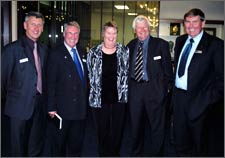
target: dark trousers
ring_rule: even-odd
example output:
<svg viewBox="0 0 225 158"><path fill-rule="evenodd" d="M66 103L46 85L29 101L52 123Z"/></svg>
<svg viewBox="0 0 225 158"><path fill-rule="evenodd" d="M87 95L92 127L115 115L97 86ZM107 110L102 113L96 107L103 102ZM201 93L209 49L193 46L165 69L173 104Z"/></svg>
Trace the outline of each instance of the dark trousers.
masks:
<svg viewBox="0 0 225 158"><path fill-rule="evenodd" d="M190 106L188 100L187 92L184 91L176 88L174 92L174 111L173 115L174 121L174 129L175 147L177 152L177 156L205 156L204 153L205 148L206 144L205 145L207 129L205 128L206 120L206 113L204 113L196 119L191 121L188 117L188 107Z"/></svg>
<svg viewBox="0 0 225 158"><path fill-rule="evenodd" d="M46 139L47 139L45 143L45 154L47 154L47 156L60 157L66 156L71 157L80 157L81 155L85 131L85 120L62 120L62 129L59 129L59 122L55 120L56 118L50 119L52 118L48 118Z"/></svg>
<svg viewBox="0 0 225 158"><path fill-rule="evenodd" d="M124 125L125 115L125 104L117 103L115 104L104 104L103 103L102 108L92 108L93 116L95 123L97 131L98 142L98 146L99 156L112 157L120 156L120 150Z"/></svg>
<svg viewBox="0 0 225 158"><path fill-rule="evenodd" d="M130 90L129 97L129 110L131 125L132 139L132 143L131 156L143 156L144 138L145 125L145 121L147 121L147 119L150 126L150 137L151 143L150 141L151 146L149 148L149 156L159 156L163 145L164 140L165 128L165 114L166 106L162 105L165 103L160 98L154 97L158 94L155 92L151 91L151 83L135 83L137 82L131 80L129 92Z"/></svg>
<svg viewBox="0 0 225 158"><path fill-rule="evenodd" d="M7 135L9 136L10 148L9 153L6 155L11 156L18 156L22 157L27 156L31 157L34 156L40 156L41 153L43 148L45 124L45 113L43 108L42 101L43 101L41 96L37 96L36 99L35 104L35 108L32 117L28 120L21 120L17 118L8 117L7 121L9 125L9 132Z"/></svg>

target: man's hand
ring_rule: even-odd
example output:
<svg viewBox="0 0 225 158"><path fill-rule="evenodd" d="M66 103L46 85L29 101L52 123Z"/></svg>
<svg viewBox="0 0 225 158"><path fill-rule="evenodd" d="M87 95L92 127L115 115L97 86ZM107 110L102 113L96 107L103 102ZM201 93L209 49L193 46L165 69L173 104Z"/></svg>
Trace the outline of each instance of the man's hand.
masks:
<svg viewBox="0 0 225 158"><path fill-rule="evenodd" d="M56 113L56 111L50 111L52 112L48 112L48 113L51 118L55 118L54 117Z"/></svg>

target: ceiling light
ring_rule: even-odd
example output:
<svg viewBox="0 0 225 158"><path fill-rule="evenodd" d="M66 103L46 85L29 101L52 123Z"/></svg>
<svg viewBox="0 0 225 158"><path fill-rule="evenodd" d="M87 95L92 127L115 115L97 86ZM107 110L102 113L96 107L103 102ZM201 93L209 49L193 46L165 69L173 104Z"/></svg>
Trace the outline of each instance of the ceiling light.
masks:
<svg viewBox="0 0 225 158"><path fill-rule="evenodd" d="M128 15L133 16L137 15L137 13L128 13Z"/></svg>
<svg viewBox="0 0 225 158"><path fill-rule="evenodd" d="M115 5L115 8L118 9L128 9L130 8L126 5Z"/></svg>

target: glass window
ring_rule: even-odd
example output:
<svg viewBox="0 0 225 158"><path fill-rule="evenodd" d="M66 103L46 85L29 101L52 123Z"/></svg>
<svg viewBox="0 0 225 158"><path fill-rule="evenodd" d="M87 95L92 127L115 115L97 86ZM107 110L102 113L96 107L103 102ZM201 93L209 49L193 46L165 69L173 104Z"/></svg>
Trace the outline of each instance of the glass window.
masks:
<svg viewBox="0 0 225 158"><path fill-rule="evenodd" d="M18 37L22 35L24 31L22 24L25 15L28 11L35 10L39 10L45 17L45 22L44 31L41 36L40 40L45 43L52 47L59 43L63 41L63 27L64 23L69 21L76 20L80 24L81 30L80 39L79 43L88 50L93 46L100 43L102 39L101 30L102 30L102 26L105 22L113 20L117 23L118 27L118 42L119 42L125 45L132 39L136 36L135 35L132 26L133 19L138 15L142 14L143 15L148 16L151 22L151 36L158 36L158 32L159 2L149 1L68 1L62 0L64 1L38 1L34 2L24 1L18 1L18 20L19 18L18 27Z"/></svg>

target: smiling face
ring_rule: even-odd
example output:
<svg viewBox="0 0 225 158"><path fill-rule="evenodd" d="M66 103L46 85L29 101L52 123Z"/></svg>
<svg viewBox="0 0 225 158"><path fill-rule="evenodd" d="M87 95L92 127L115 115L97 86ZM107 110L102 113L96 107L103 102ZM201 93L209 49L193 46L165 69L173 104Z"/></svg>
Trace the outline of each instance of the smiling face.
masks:
<svg viewBox="0 0 225 158"><path fill-rule="evenodd" d="M200 16L187 16L184 22L185 29L188 35L189 34L193 39L196 36L201 32L205 25L205 21L202 21L200 18Z"/></svg>
<svg viewBox="0 0 225 158"><path fill-rule="evenodd" d="M140 41L143 41L150 35L149 26L146 20L141 20L143 21L137 21L135 25L135 29L134 30L137 36Z"/></svg>
<svg viewBox="0 0 225 158"><path fill-rule="evenodd" d="M26 36L32 40L35 41L37 41L43 31L44 22L43 21L41 18L37 18L33 16L30 16L27 21L24 22L24 28L26 31Z"/></svg>
<svg viewBox="0 0 225 158"><path fill-rule="evenodd" d="M64 39L66 43L66 44L72 48L77 44L79 40L79 36L80 32L79 28L75 27L77 26L68 25L66 28L66 30L64 32L63 37L64 35Z"/></svg>
<svg viewBox="0 0 225 158"><path fill-rule="evenodd" d="M113 27L106 27L103 33L104 42L107 46L112 47L116 45L117 35L117 29Z"/></svg>

